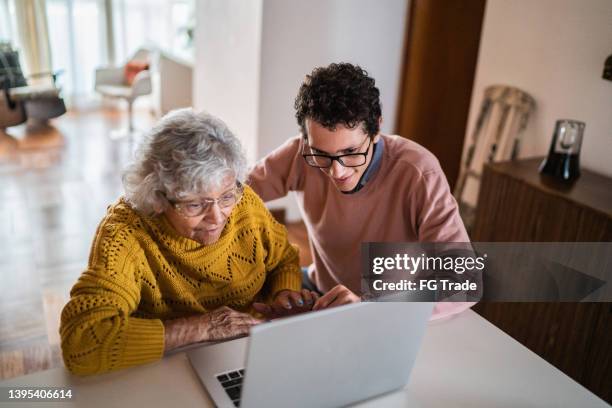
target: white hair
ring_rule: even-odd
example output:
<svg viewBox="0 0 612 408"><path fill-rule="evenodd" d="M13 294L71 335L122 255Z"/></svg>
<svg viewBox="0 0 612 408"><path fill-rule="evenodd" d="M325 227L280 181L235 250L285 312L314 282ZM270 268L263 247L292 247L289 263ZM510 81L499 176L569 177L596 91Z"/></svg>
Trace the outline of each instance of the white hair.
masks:
<svg viewBox="0 0 612 408"><path fill-rule="evenodd" d="M224 122L212 115L205 112L196 113L189 108L173 111L164 116L159 122L147 135L137 151L135 160L125 169L122 179L125 191L125 199L133 208L146 215L152 215L162 212L168 205L167 198L180 200L189 195L203 193L212 188L219 188L229 175L244 184L247 170L246 159L240 143Z"/></svg>

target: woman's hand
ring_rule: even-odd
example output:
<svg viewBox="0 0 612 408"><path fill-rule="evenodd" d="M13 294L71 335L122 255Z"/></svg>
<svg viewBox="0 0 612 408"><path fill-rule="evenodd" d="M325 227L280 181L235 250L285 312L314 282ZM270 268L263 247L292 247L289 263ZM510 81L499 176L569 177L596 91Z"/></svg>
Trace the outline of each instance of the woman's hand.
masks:
<svg viewBox="0 0 612 408"><path fill-rule="evenodd" d="M313 306L319 297L317 293L303 288L300 292L285 290L278 292L271 304L257 303L253 303L253 308L257 311L262 314L268 319L273 319L297 314L312 310Z"/></svg>
<svg viewBox="0 0 612 408"><path fill-rule="evenodd" d="M360 297L358 296L343 285L337 285L329 291L320 297L313 306L312 310L319 310L331 307L339 306L348 304L352 303L356 303L361 301Z"/></svg>
<svg viewBox="0 0 612 408"><path fill-rule="evenodd" d="M238 312L228 307L224 306L204 315L206 336L205 341L215 341L239 337L248 335L250 327L263 321L245 313Z"/></svg>
<svg viewBox="0 0 612 408"><path fill-rule="evenodd" d="M236 311L226 306L224 306L205 314L170 320L164 322L165 332L165 351L169 351L173 349L194 343L205 341L213 341L224 340L248 335L250 327L263 321L248 314Z"/></svg>

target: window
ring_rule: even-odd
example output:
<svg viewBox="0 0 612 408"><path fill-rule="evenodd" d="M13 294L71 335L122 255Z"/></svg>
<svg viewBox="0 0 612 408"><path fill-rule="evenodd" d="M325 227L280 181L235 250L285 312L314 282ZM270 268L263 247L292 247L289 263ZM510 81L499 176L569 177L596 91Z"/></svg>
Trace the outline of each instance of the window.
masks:
<svg viewBox="0 0 612 408"><path fill-rule="evenodd" d="M95 68L108 63L105 35L104 0L47 0L47 18L53 67L54 71L63 70L64 74L60 78L64 94L68 96L79 96L93 93Z"/></svg>
<svg viewBox="0 0 612 408"><path fill-rule="evenodd" d="M165 49L181 57L191 59L192 50L188 27L193 27L194 0L46 0L51 52L54 70L64 70L61 83L65 96L79 96L93 95L95 68L111 63L110 49L114 50L115 64L123 64L141 47L147 47ZM106 10L112 10L112 25L107 27ZM107 35L107 30L112 30L112 35Z"/></svg>
<svg viewBox="0 0 612 408"><path fill-rule="evenodd" d="M160 48L170 51L180 57L188 59L192 59L192 53L189 28L193 26L194 6L194 0L113 0L113 18L114 36L117 59L124 62L142 46Z"/></svg>
<svg viewBox="0 0 612 408"><path fill-rule="evenodd" d="M0 42L9 42L14 43L15 38L13 34L14 30L13 22L14 20L14 10L11 6L10 0L0 0Z"/></svg>

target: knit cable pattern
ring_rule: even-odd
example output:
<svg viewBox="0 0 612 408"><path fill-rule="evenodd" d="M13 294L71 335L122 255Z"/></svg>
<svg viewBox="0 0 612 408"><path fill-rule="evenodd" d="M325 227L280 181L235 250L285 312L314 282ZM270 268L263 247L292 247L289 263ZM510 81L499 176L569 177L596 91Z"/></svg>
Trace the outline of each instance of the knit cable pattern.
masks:
<svg viewBox="0 0 612 408"><path fill-rule="evenodd" d="M71 291L71 298L62 311L60 330L63 356L66 367L73 373L83 375L105 372L156 360L162 357L164 335L163 320L204 313L225 305L240 311L253 313L251 306L255 300L268 301L282 289L300 290L301 276L297 249L288 243L286 228L275 221L258 196L247 186L241 200L234 208L218 241L206 246L177 234L164 216L144 217L137 213L123 199L109 208L107 214L98 227L91 249L88 265Z"/></svg>

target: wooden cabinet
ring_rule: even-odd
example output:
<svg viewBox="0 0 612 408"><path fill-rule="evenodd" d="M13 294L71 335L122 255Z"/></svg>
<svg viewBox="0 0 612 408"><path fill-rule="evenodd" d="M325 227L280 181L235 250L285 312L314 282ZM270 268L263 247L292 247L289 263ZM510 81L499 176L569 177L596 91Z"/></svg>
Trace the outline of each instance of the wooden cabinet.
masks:
<svg viewBox="0 0 612 408"><path fill-rule="evenodd" d="M541 176L537 171L542 158L519 161L490 164L484 170L472 240L485 242L575 242L612 241L612 179L584 170L581 177L570 187ZM473 309L530 349L608 402L612 402L612 305L608 303L490 303L479 303Z"/></svg>

